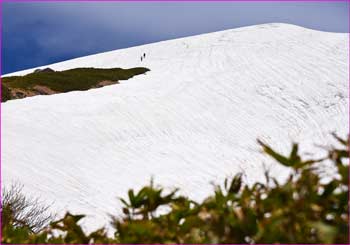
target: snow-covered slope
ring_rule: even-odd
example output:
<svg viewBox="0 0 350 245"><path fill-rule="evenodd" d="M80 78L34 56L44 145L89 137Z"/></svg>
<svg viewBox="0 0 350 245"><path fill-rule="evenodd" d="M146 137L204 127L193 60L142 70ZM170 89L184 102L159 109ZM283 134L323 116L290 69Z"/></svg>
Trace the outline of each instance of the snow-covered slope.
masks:
<svg viewBox="0 0 350 245"><path fill-rule="evenodd" d="M301 148L312 152L315 142L329 142L329 132L335 131L344 136L348 130L348 34L320 32L286 24L264 24L151 44L84 57L50 65L55 71L78 67L128 67L142 66L152 69L145 75L141 75L120 84L83 92L74 92L49 96L39 96L2 103L2 181L6 185L16 180L22 183L28 192L54 203L53 208L62 211L66 209L89 215L88 226L108 224L106 213L117 213L120 207L117 197L124 196L129 188L137 188L148 183L152 175L156 182L167 187L180 187L183 193L200 200L212 190L211 182L221 183L224 178L243 170L248 183L262 179L263 162L269 166L274 175L281 178L287 174L287 170L277 166L267 159L262 157L256 142L258 137L263 139L282 152L288 152L291 141L303 142ZM146 59L141 63L140 56L146 52ZM14 74L30 73L32 69Z"/></svg>

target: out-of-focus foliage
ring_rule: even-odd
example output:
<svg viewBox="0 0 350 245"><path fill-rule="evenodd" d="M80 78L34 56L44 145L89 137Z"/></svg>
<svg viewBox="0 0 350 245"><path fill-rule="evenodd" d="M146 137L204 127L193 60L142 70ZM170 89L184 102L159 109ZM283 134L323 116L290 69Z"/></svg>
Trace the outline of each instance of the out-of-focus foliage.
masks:
<svg viewBox="0 0 350 245"><path fill-rule="evenodd" d="M39 198L32 198L23 194L23 186L16 183L7 188L3 188L2 193L1 208L2 206L2 228L10 223L14 227L27 227L31 233L36 233L47 227L53 219L54 219L55 215L49 212L49 205L44 205Z"/></svg>
<svg viewBox="0 0 350 245"><path fill-rule="evenodd" d="M123 215L119 217L113 217L112 224L116 231L113 237L108 237L104 229L98 230L90 234L85 234L78 222L85 216L68 214L64 218L56 222L52 222L46 229L36 233L31 231L28 226L15 226L9 218L3 226L2 243L348 243L349 219L348 177L349 171L349 139L345 140L334 135L342 147L334 147L327 149L325 158L314 160L303 160L298 151L298 145L294 143L290 156L284 156L276 152L267 145L260 141L263 151L281 164L291 168L292 172L287 181L282 184L266 172L266 183L257 183L252 186L243 185L240 173L231 179L226 179L222 186L216 186L213 194L200 203L195 202L186 197L177 195L177 190L165 195L162 188L150 184L139 191L129 190L127 199L121 199L123 206ZM320 179L318 165L324 161L330 161L334 163L338 174L335 178L326 183Z"/></svg>

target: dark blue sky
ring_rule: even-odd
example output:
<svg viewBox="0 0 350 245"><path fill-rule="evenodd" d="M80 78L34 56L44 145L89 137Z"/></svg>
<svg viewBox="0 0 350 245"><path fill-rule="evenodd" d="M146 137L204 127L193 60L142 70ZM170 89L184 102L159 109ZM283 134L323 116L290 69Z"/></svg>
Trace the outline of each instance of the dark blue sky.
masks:
<svg viewBox="0 0 350 245"><path fill-rule="evenodd" d="M138 2L42 2L33 3L17 2L2 2L3 21L2 74L96 53L164 40L261 23L278 22L295 24L314 29L335 32L348 32L348 2L215 2L148 2L144 3Z"/></svg>

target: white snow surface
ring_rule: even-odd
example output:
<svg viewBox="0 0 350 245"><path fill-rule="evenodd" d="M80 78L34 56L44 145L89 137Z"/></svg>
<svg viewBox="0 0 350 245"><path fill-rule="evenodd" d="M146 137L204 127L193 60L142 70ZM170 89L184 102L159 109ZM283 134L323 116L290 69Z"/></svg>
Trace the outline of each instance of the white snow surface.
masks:
<svg viewBox="0 0 350 245"><path fill-rule="evenodd" d="M347 134L349 122L348 69L348 34L321 32L287 24L276 23L246 27L161 42L88 56L45 66L58 70L80 67L116 67L129 68L142 66L152 70L145 75L140 75L119 84L96 89L45 96L39 96L2 103L2 184L6 186L14 182L23 184L26 192L53 204L52 209L62 214L67 210L88 215L84 225L87 229L93 229L109 223L108 213L119 214L121 205L116 197L125 197L129 188L137 189L147 184L153 175L156 184L161 184L170 190L175 187L180 187L182 193L196 200L201 200L213 191L211 182L222 183L224 178L243 171L245 182L249 184L263 179L264 165L268 166L275 177L282 179L288 175L288 169L281 167L262 154L255 139L261 138L278 150L284 153L289 152L292 141L300 142L304 155L310 152L321 152L313 143L332 142L330 132L334 131L343 136ZM8 75L21 75L33 72L34 68ZM140 56L146 52L146 59L141 63Z"/></svg>

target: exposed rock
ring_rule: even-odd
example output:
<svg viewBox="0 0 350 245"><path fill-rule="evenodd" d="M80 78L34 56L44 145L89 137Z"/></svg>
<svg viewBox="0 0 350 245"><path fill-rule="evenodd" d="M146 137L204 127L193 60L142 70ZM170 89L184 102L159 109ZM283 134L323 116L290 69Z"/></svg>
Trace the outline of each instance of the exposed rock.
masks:
<svg viewBox="0 0 350 245"><path fill-rule="evenodd" d="M29 90L27 90L16 88L12 88L11 91L11 98L15 98L16 99L28 97L36 95L35 93Z"/></svg>
<svg viewBox="0 0 350 245"><path fill-rule="evenodd" d="M32 88L33 89L27 90L16 88L11 89L11 97L15 99L23 98L38 95L47 95L56 94L57 92L49 88L44 86L37 85Z"/></svg>
<svg viewBox="0 0 350 245"><path fill-rule="evenodd" d="M38 69L34 70L33 74L34 73L44 73L47 72L45 73L50 72L55 72L53 69L49 68L46 68L42 69Z"/></svg>
<svg viewBox="0 0 350 245"><path fill-rule="evenodd" d="M37 85L33 87L33 92L37 92L37 94L43 95L47 95L56 94L57 92L45 86Z"/></svg>
<svg viewBox="0 0 350 245"><path fill-rule="evenodd" d="M115 84L119 84L119 81L106 80L98 82L98 84L94 87L97 88L98 88L106 86Z"/></svg>

